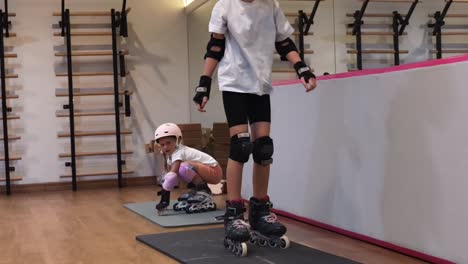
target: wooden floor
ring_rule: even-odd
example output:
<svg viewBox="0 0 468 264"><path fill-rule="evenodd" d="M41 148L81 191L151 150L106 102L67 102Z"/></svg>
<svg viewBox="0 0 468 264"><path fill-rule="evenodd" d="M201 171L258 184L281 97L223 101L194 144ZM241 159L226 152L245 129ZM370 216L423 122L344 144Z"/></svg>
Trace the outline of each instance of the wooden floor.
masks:
<svg viewBox="0 0 468 264"><path fill-rule="evenodd" d="M122 205L126 203L148 201L156 198L156 187L129 187L119 190L114 188L110 189L82 190L75 193L68 191L22 194L14 194L10 197L0 196L0 263L32 263L36 264L49 263L67 264L72 263L177 263L154 250L136 241L135 235L177 231L184 229L164 229L125 209ZM377 263L381 264L398 263L423 263L423 262L358 241L287 219L281 218L288 228L288 235L294 241L363 263ZM193 229L203 229L208 227L192 228ZM218 197L221 203L222 197Z"/></svg>

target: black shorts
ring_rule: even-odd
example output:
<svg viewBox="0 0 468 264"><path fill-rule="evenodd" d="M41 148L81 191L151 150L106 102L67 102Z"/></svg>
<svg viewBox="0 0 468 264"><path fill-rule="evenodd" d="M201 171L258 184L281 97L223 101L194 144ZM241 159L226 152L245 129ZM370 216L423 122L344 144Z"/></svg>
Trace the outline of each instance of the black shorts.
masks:
<svg viewBox="0 0 468 264"><path fill-rule="evenodd" d="M223 102L226 116L229 127L246 124L252 124L256 122L271 122L271 115L270 98L269 94L260 96L255 94L241 93L223 91Z"/></svg>

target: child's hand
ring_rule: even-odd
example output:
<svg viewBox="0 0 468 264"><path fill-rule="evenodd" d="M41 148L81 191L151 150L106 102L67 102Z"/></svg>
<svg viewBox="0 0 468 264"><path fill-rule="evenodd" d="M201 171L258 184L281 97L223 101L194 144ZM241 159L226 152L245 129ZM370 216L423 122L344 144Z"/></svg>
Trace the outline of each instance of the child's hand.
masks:
<svg viewBox="0 0 468 264"><path fill-rule="evenodd" d="M302 78L300 79L306 90L306 92L309 92L316 88L317 84L316 83L316 79L314 78L310 78L307 83L305 82L304 77L300 77Z"/></svg>
<svg viewBox="0 0 468 264"><path fill-rule="evenodd" d="M296 63L295 62L294 67L302 83L306 89L306 92L309 92L316 88L317 84L316 83L316 77L312 72L310 68L302 61L300 61Z"/></svg>
<svg viewBox="0 0 468 264"><path fill-rule="evenodd" d="M196 104L199 112L207 112L204 109L209 99L211 87L211 77L204 75L200 77L199 85L196 89L196 93L193 99L193 100Z"/></svg>
<svg viewBox="0 0 468 264"><path fill-rule="evenodd" d="M209 98L205 96L205 98L204 96L201 104L197 104L198 111L201 112L206 112L206 110L204 108L206 105L209 99L207 99Z"/></svg>

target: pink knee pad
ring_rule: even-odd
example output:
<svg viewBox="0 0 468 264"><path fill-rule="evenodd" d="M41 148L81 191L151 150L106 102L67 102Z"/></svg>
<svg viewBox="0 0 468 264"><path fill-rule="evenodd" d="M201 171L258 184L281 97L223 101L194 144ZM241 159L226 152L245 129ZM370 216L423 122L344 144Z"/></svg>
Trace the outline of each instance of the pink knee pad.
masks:
<svg viewBox="0 0 468 264"><path fill-rule="evenodd" d="M173 191L178 182L178 178L176 173L172 172L168 172L164 177L164 181L162 185L163 189L167 190L168 191Z"/></svg>
<svg viewBox="0 0 468 264"><path fill-rule="evenodd" d="M179 168L179 175L183 181L188 182L192 182L193 179L197 174L192 166L188 163L185 163L185 162L181 164Z"/></svg>

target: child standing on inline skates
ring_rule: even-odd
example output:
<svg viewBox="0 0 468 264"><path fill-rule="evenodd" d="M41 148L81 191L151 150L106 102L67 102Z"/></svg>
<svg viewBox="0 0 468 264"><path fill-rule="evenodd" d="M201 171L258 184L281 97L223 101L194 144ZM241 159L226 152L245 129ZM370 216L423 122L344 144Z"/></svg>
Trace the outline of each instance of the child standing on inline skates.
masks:
<svg viewBox="0 0 468 264"><path fill-rule="evenodd" d="M211 87L211 77L219 62L218 75L219 88L222 92L223 102L231 137L230 155L227 167L227 192L226 212L224 216L225 234L225 246L238 255L246 256L247 252L246 242L250 239L262 245L268 243L272 246L288 247L290 241L285 237L286 227L277 220L275 215L269 211L272 207L268 194L270 165L273 161L273 141L270 137L271 112L269 95L272 91L271 76L275 48L283 60L288 60L294 67L307 92L313 90L316 86L315 76L299 56L296 46L290 38L294 30L284 15L277 0L219 0L213 8L209 25L210 38L205 56L204 71L193 99L199 111L203 112L209 98ZM253 195L249 201L249 225L244 220L245 207L241 197L242 173L244 164L248 161L251 153L254 161L253 174Z"/></svg>
<svg viewBox="0 0 468 264"><path fill-rule="evenodd" d="M195 187L193 191L181 196L178 203L175 204L173 208L176 212L184 210L188 213L195 213L216 210L216 205L211 196L211 192L207 184L217 184L221 181L223 174L221 167L216 160L209 155L201 151L183 145L183 137L180 129L176 124L170 123L159 125L155 132L155 140L159 145L165 160L167 174L164 175L161 193L161 201L155 206L160 215L169 205L170 201L170 193L178 183L180 179L188 183L190 182L194 183Z"/></svg>

